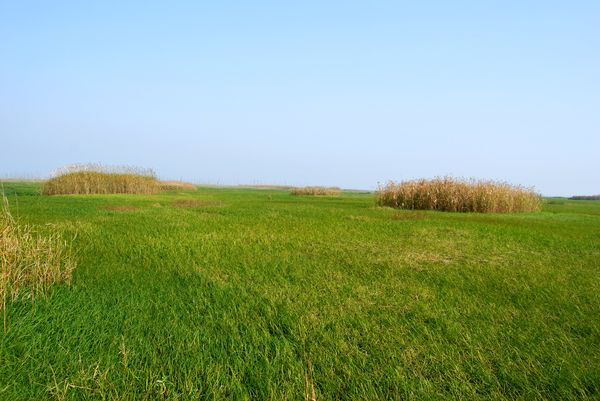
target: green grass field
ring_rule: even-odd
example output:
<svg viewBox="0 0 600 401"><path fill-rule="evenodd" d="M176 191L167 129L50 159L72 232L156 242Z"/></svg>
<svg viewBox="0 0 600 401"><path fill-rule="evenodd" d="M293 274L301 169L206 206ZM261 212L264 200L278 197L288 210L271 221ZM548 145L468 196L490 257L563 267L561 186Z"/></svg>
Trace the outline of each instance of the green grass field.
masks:
<svg viewBox="0 0 600 401"><path fill-rule="evenodd" d="M256 400L377 400L600 399L600 202L546 199L543 212L528 214L471 214L401 211L375 206L373 194L345 193L340 197L292 196L285 190L207 188L194 191L170 191L158 195L38 196L36 183L4 183L13 213L23 222L40 225L57 224L73 241L78 263L71 287L55 285L47 300L21 301L7 306L8 332L0 337L0 400L75 400L98 399L139 400L251 399Z"/></svg>

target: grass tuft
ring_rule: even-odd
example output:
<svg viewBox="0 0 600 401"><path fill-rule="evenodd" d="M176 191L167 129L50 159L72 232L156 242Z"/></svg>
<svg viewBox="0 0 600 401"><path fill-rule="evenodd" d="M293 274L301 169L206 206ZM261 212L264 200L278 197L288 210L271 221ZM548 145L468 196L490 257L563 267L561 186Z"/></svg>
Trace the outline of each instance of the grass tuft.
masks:
<svg viewBox="0 0 600 401"><path fill-rule="evenodd" d="M322 196L337 196L341 195L341 188L336 187L307 186L309 187L298 187L290 189L290 195L301 195Z"/></svg>
<svg viewBox="0 0 600 401"><path fill-rule="evenodd" d="M4 328L6 333L6 307L7 301L14 301L21 297L33 300L40 296L46 296L50 286L59 282L70 283L72 274L76 264L69 245L55 229L51 228L49 233L40 234L30 225L19 224L13 217L9 211L7 198L2 194L3 203L0 212L0 260L1 264L0 277L0 298L2 302L0 309L4 310Z"/></svg>
<svg viewBox="0 0 600 401"><path fill-rule="evenodd" d="M108 167L90 164L88 165L76 165L66 167L56 172L54 177L44 183L42 187L42 194L47 195L72 194L153 194L161 191L161 184L157 179L154 172L149 169L142 169L131 167Z"/></svg>
<svg viewBox="0 0 600 401"><path fill-rule="evenodd" d="M502 213L519 212L531 212L540 210L542 203L542 197L532 189L501 182L485 180L467 180L448 177L429 179L424 179L400 182L400 183L391 182L380 188L377 194L377 205L404 209L433 210L456 212Z"/></svg>

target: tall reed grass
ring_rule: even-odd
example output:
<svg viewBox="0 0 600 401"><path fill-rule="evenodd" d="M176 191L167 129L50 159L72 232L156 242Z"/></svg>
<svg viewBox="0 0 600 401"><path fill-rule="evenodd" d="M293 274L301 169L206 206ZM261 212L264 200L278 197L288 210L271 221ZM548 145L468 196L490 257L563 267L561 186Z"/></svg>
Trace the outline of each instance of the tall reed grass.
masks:
<svg viewBox="0 0 600 401"><path fill-rule="evenodd" d="M310 187L298 187L290 189L290 195L303 195L324 196L338 196L342 193L341 188L335 187L308 186Z"/></svg>
<svg viewBox="0 0 600 401"><path fill-rule="evenodd" d="M467 180L449 177L404 181L399 183L391 182L379 188L377 195L377 204L381 206L389 206L394 208L459 212L503 213L510 212L531 212L540 210L542 202L541 196L532 189L489 180Z"/></svg>
<svg viewBox="0 0 600 401"><path fill-rule="evenodd" d="M193 184L188 182L172 180L173 181L160 181L160 186L161 190L192 190L198 188Z"/></svg>
<svg viewBox="0 0 600 401"><path fill-rule="evenodd" d="M52 228L47 232L41 233L29 225L20 224L14 219L9 210L7 198L2 194L2 204L0 212L0 299L2 303L0 307L4 312L4 328L6 332L6 305L8 301L14 301L20 297L33 300L40 296L46 296L50 286L58 282L70 283L72 274L76 264L70 247L58 231Z"/></svg>
<svg viewBox="0 0 600 401"><path fill-rule="evenodd" d="M55 172L52 178L45 182L42 187L42 193L46 195L71 194L116 194L120 193L131 194L153 194L161 191L161 186L153 170L126 166L105 166L93 164L85 165L71 165L60 169Z"/></svg>

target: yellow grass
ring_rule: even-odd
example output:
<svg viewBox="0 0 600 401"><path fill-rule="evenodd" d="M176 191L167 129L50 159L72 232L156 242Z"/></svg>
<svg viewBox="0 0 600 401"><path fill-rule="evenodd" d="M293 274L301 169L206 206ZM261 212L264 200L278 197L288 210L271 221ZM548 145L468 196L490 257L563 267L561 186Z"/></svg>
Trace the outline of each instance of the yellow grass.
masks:
<svg viewBox="0 0 600 401"><path fill-rule="evenodd" d="M40 296L45 296L50 286L55 283L60 282L70 283L72 272L76 264L68 244L61 236L59 232L51 228L48 233L39 233L31 226L18 223L9 212L7 198L2 195L2 204L0 212L0 261L1 265L0 276L0 309L4 310L4 326L6 331L6 307L7 301L13 301L21 296L33 300Z"/></svg>
<svg viewBox="0 0 600 401"><path fill-rule="evenodd" d="M541 210L542 197L532 189L501 182L480 180L467 180L448 177L407 181L399 183L391 182L379 188L377 195L377 205L405 209L434 210L457 212L478 212L491 213L514 212L531 212Z"/></svg>
<svg viewBox="0 0 600 401"><path fill-rule="evenodd" d="M46 195L71 194L116 194L120 193L131 194L153 194L161 191L161 186L152 170L122 166L116 167L107 167L99 165L88 164L86 165L74 165L63 168L54 174L55 176L44 183L42 187L42 193Z"/></svg>
<svg viewBox="0 0 600 401"><path fill-rule="evenodd" d="M341 189L336 187L309 186L310 187L298 187L290 189L290 194L295 195L303 195L324 196L339 196L341 193Z"/></svg>
<svg viewBox="0 0 600 401"><path fill-rule="evenodd" d="M160 188L163 190L185 190L196 189L195 185L187 182L181 181L160 181Z"/></svg>

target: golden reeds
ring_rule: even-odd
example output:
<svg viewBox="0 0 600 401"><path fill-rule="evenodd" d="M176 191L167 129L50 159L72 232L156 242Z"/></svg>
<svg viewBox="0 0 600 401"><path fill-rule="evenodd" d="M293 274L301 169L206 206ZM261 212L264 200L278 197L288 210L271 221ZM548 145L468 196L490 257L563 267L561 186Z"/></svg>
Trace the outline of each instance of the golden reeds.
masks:
<svg viewBox="0 0 600 401"><path fill-rule="evenodd" d="M182 181L160 181L160 186L161 190L192 190L198 188L194 184Z"/></svg>
<svg viewBox="0 0 600 401"><path fill-rule="evenodd" d="M377 195L377 204L381 206L389 206L394 208L462 212L502 213L509 212L531 212L541 210L542 197L532 189L501 182L487 180L467 180L448 177L429 179L425 179L406 181L400 183L390 182L386 185L379 188Z"/></svg>
<svg viewBox="0 0 600 401"><path fill-rule="evenodd" d="M52 228L42 233L37 231L30 225L19 224L10 213L6 197L2 195L2 206L0 212L0 262L1 266L0 275L0 309L4 309L4 325L6 331L6 307L7 301L13 301L21 296L33 300L38 297L46 295L50 286L55 283L60 282L70 283L72 272L76 264L68 243L62 237L59 232Z"/></svg>
<svg viewBox="0 0 600 401"><path fill-rule="evenodd" d="M330 187L312 186L307 187L298 187L290 189L290 195L303 195L324 196L337 196L341 195L341 189L337 187Z"/></svg>
<svg viewBox="0 0 600 401"><path fill-rule="evenodd" d="M69 166L60 170L54 174L55 176L44 183L42 187L42 194L48 195L69 194L116 194L120 193L129 194L153 194L159 192L161 188L160 184L152 170L146 169L139 169L131 167L109 167L89 164L91 165L79 165Z"/></svg>

